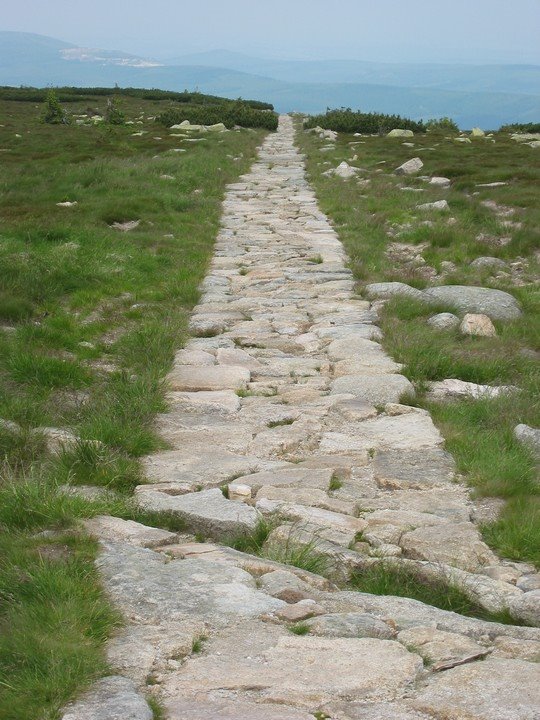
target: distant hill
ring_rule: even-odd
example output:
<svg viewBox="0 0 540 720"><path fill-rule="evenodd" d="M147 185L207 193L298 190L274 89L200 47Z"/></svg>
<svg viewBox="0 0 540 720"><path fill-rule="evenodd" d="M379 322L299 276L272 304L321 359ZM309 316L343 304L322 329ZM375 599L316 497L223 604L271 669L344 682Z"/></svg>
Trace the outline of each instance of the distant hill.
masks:
<svg viewBox="0 0 540 720"><path fill-rule="evenodd" d="M271 102L280 111L322 112L328 107L341 107L400 114L417 120L450 115L463 129L477 125L492 129L509 122L538 122L540 118L540 68L535 66L474 66L386 64L350 61L270 61L223 51L177 58L178 64L161 65L153 60L124 53L83 48L51 38L28 33L0 32L0 85L54 85L143 87L176 90L194 90L230 98L245 97Z"/></svg>
<svg viewBox="0 0 540 720"><path fill-rule="evenodd" d="M223 67L238 71L261 75L288 82L301 83L345 83L386 85L402 87L416 87L469 92L496 92L540 95L540 66L530 65L474 65L399 63L380 63L350 60L298 61L264 59L225 50L207 52L181 56L168 60L166 64L179 65L198 65Z"/></svg>

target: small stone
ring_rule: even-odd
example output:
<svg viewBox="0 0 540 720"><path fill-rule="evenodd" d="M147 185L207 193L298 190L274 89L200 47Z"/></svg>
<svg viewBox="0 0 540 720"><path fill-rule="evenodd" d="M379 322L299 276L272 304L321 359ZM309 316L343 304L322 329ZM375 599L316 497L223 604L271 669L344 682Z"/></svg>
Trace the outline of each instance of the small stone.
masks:
<svg viewBox="0 0 540 720"><path fill-rule="evenodd" d="M317 615L321 615L325 613L324 608L319 605L313 600L307 599L286 606L277 611L276 614L279 619L291 622L298 622Z"/></svg>
<svg viewBox="0 0 540 720"><path fill-rule="evenodd" d="M444 200L434 202L421 204L416 206L418 210L425 211L430 211L434 210L441 211L449 211L450 208L448 202Z"/></svg>
<svg viewBox="0 0 540 720"><path fill-rule="evenodd" d="M139 502L144 508L157 512L170 512L176 514L185 521L188 530L219 540L225 537L233 537L246 534L254 530L260 515L254 508L243 503L233 502L226 499L220 489L212 489L190 494L170 496L164 493L149 491L139 495Z"/></svg>
<svg viewBox="0 0 540 720"><path fill-rule="evenodd" d="M395 137L399 138L408 137L414 137L414 135L413 131L406 129L399 129L398 128L391 130L387 135L387 137L393 138Z"/></svg>
<svg viewBox="0 0 540 720"><path fill-rule="evenodd" d="M532 590L512 599L510 602L509 609L512 615L518 619L527 623L535 627L540 627L540 589L536 590Z"/></svg>
<svg viewBox="0 0 540 720"><path fill-rule="evenodd" d="M540 459L540 429L531 427L524 424L518 424L514 430L514 435L519 442L530 449L534 453L536 457Z"/></svg>
<svg viewBox="0 0 540 720"><path fill-rule="evenodd" d="M467 313L464 317L460 325L460 333L467 335L489 337L495 337L497 334L495 327L489 317L484 314L477 314Z"/></svg>
<svg viewBox="0 0 540 720"><path fill-rule="evenodd" d="M291 604L297 603L302 600L310 599L310 594L314 591L309 586L292 573L284 570L278 570L268 573L266 573L259 578L258 585L265 592L273 597L277 598Z"/></svg>
<svg viewBox="0 0 540 720"><path fill-rule="evenodd" d="M422 301L424 294L423 292L404 283L398 282L381 282L367 285L365 289L366 295L370 298L385 299L393 297L395 295L401 295Z"/></svg>
<svg viewBox="0 0 540 720"><path fill-rule="evenodd" d="M427 324L434 328L439 330L443 330L452 329L456 327L460 324L459 318L455 315L451 313L440 313L430 317L427 321Z"/></svg>
<svg viewBox="0 0 540 720"><path fill-rule="evenodd" d="M228 490L229 500L233 501L248 502L251 500L251 487L247 485L235 483L233 482L228 484Z"/></svg>
<svg viewBox="0 0 540 720"><path fill-rule="evenodd" d="M434 176L430 178L429 183L431 185L438 186L436 187L446 188L450 186L451 182L448 178L444 177L443 177Z"/></svg>
<svg viewBox="0 0 540 720"><path fill-rule="evenodd" d="M520 577L517 581L517 587L526 593L535 590L540 590L540 573L533 573L535 574L524 575Z"/></svg>
<svg viewBox="0 0 540 720"><path fill-rule="evenodd" d="M394 172L395 175L412 175L420 171L423 166L423 163L421 159L417 157L407 161L397 168Z"/></svg>
<svg viewBox="0 0 540 720"><path fill-rule="evenodd" d="M507 267L507 263L499 258L488 256L483 256L477 258L470 263L470 267L477 269L488 269L495 268L504 269Z"/></svg>

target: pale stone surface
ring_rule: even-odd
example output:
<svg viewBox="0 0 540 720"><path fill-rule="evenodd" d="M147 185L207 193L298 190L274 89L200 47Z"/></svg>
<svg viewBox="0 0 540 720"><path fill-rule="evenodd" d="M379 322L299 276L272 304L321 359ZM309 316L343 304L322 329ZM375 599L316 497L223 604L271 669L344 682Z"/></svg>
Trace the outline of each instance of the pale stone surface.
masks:
<svg viewBox="0 0 540 720"><path fill-rule="evenodd" d="M537 720L540 703L540 685L538 681L538 667L530 663L517 660L490 659L483 662L474 663L455 668L434 676L426 689L416 698L408 703L414 708L433 716L450 720L460 720L464 717L471 720Z"/></svg>
<svg viewBox="0 0 540 720"><path fill-rule="evenodd" d="M417 627L402 631L398 635L397 640L410 649L413 648L425 660L436 665L454 662L476 657L482 657L488 654L488 649L467 637L459 634L438 630L434 627Z"/></svg>
<svg viewBox="0 0 540 720"><path fill-rule="evenodd" d="M353 395L357 399L373 405L383 405L387 403L398 402L403 394L414 394L414 388L408 379L401 375L386 374L384 375L348 375L337 378L333 383L331 393L336 394L346 393Z"/></svg>
<svg viewBox="0 0 540 720"><path fill-rule="evenodd" d="M400 138L407 137L414 137L414 135L413 131L406 129L399 129L398 128L391 130L387 135L387 137L396 137Z"/></svg>
<svg viewBox="0 0 540 720"><path fill-rule="evenodd" d="M289 604L277 611L276 615L280 619L289 622L297 622L305 620L314 616L324 614L324 609L313 601L308 599L309 600L302 600L292 604Z"/></svg>
<svg viewBox="0 0 540 720"><path fill-rule="evenodd" d="M255 509L244 504L231 501L225 498L220 489L213 489L179 496L173 496L158 492L149 491L139 496L139 503L146 509L159 512L171 512L177 515L183 520L190 531L203 534L216 539L220 539L248 533L255 528L259 515Z"/></svg>
<svg viewBox="0 0 540 720"><path fill-rule="evenodd" d="M328 637L347 637L358 638L362 637L384 639L393 639L396 635L395 631L390 625L367 614L357 613L336 613L338 614L324 615L309 620L305 623L309 628L309 632L314 635Z"/></svg>
<svg viewBox="0 0 540 720"><path fill-rule="evenodd" d="M458 398L465 398L496 397L504 393L516 391L514 386L496 386L482 385L456 379L447 379L442 381L437 381L429 383L429 394L432 398L440 400Z"/></svg>
<svg viewBox="0 0 540 720"><path fill-rule="evenodd" d="M389 700L401 695L415 679L423 664L419 656L409 653L398 642L365 638L321 638L304 636L300 637L281 637L276 644L266 649L257 663L247 659L213 656L197 658L189 663L175 684L175 691L179 693L194 691L205 692L219 689L233 691L248 687L260 688L261 697L270 702L291 703L301 707L310 707L333 699L353 696L360 699Z"/></svg>
<svg viewBox="0 0 540 720"><path fill-rule="evenodd" d="M451 313L439 313L432 316L427 320L428 325L441 330L450 329L456 327L460 324L459 318L455 315Z"/></svg>
<svg viewBox="0 0 540 720"><path fill-rule="evenodd" d="M198 366L178 365L170 374L168 378L171 389L182 391L212 391L230 389L246 389L251 377L250 371L246 367L228 366Z"/></svg>
<svg viewBox="0 0 540 720"><path fill-rule="evenodd" d="M448 303L461 312L479 313L484 314L494 320L511 320L518 319L522 313L518 301L508 293L497 289L469 286L449 285L428 288L424 291L423 295L427 302L442 303Z"/></svg>
<svg viewBox="0 0 540 720"><path fill-rule="evenodd" d="M389 298L395 295L401 295L422 301L424 299L424 295L423 291L418 290L404 283L398 282L380 282L367 285L365 289L366 295L370 298L384 299Z"/></svg>
<svg viewBox="0 0 540 720"><path fill-rule="evenodd" d="M152 548L173 543L177 538L177 534L158 528L151 528L130 520L125 520L110 516L98 516L85 520L83 524L87 532L102 541L111 541L124 542L141 547Z"/></svg>
<svg viewBox="0 0 540 720"><path fill-rule="evenodd" d="M423 211L448 211L450 208L448 202L445 200L436 201L431 203L426 203L418 205L416 209Z"/></svg>
<svg viewBox="0 0 540 720"><path fill-rule="evenodd" d="M540 589L536 589L525 593L521 596L517 597L510 602L510 610L512 614L520 620L536 627L540 627Z"/></svg>
<svg viewBox="0 0 540 720"><path fill-rule="evenodd" d="M460 330L462 334L478 336L493 337L497 335L496 329L491 320L486 314L480 314L466 313L460 325Z"/></svg>
<svg viewBox="0 0 540 720"><path fill-rule="evenodd" d="M479 533L471 523L447 524L423 527L416 529L403 535L399 543L407 557L414 559L445 563L472 572L477 572L482 566L490 564L495 560L493 553L481 539Z"/></svg>
<svg viewBox="0 0 540 720"><path fill-rule="evenodd" d="M292 573L282 570L277 570L272 572L263 574L259 581L259 587L265 592L272 596L289 603L296 603L301 600L310 598L313 591L311 587L305 583Z"/></svg>
<svg viewBox="0 0 540 720"><path fill-rule="evenodd" d="M514 432L515 437L517 438L519 442L525 445L533 451L536 457L540 459L540 429L531 427L524 424L520 424L515 427Z"/></svg>
<svg viewBox="0 0 540 720"><path fill-rule="evenodd" d="M153 713L145 698L137 689L132 680L119 676L110 676L97 681L91 690L83 695L78 701L68 707L63 715L61 720L152 720Z"/></svg>
<svg viewBox="0 0 540 720"><path fill-rule="evenodd" d="M423 163L421 159L417 157L407 161L397 168L394 172L397 175L412 175L420 171L423 166Z"/></svg>
<svg viewBox="0 0 540 720"><path fill-rule="evenodd" d="M169 699L165 704L168 720L279 720L315 720L315 716L310 713L281 705L265 705L225 699L204 701L191 700L183 698Z"/></svg>

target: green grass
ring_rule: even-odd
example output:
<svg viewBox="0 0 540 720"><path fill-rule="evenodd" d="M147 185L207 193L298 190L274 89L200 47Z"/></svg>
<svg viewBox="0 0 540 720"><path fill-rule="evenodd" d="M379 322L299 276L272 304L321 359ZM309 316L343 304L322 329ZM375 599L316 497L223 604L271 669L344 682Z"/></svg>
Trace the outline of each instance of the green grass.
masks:
<svg viewBox="0 0 540 720"><path fill-rule="evenodd" d="M289 627L290 632L296 635L302 636L310 633L310 626L305 623L299 622Z"/></svg>
<svg viewBox="0 0 540 720"><path fill-rule="evenodd" d="M51 540L32 540L18 532L0 537L1 556L0 597L3 609L0 619L0 716L6 720L19 720L23 718L55 718L57 710L76 692L107 671L101 647L112 630L120 624L120 618L102 595L97 574L92 563L96 550L93 542L84 536L68 534Z"/></svg>
<svg viewBox="0 0 540 720"><path fill-rule="evenodd" d="M437 312L452 311L452 307L427 307L411 299L395 298L386 304L381 317L385 350L404 366L403 373L416 385L417 397L407 401L427 408L441 430L463 476L480 496L498 496L509 500L500 521L482 530L486 540L505 557L540 564L538 529L540 525L538 471L531 452L516 441L512 431L519 422L540 427L538 361L531 352L540 349L540 296L537 283L539 264L534 252L540 243L540 160L530 149L511 141L506 133L495 134L496 144L483 140L459 147L439 131L414 135L412 149L387 138L340 134L333 150L320 154L321 141L312 133L298 132L297 142L306 155L308 171L322 210L329 215L350 257L352 271L361 285L381 281L401 281L422 289L430 284L425 265L440 273L444 262L452 262L456 268L442 281L447 284L479 285L503 289L515 295L523 307L523 318L512 322L495 322L497 338L464 337L456 330L437 331L426 324L429 316ZM520 391L496 399L437 403L424 398L428 382L452 378L483 384L516 386ZM448 177L453 183L448 191L431 187L416 177L395 177L392 170L415 155L423 160L422 175ZM522 273L496 275L491 270L471 268L471 260L485 255L523 264ZM364 169L358 178L370 180L366 187L324 176L323 172L345 160ZM522 227L505 228L504 221L481 203L488 199L516 210L510 219ZM408 245L423 256L425 264L403 262L389 248L395 242ZM448 214L419 214L415 205L446 198L452 211ZM499 238L511 236L509 244L488 245L482 238ZM504 181L506 186L484 189L477 184ZM423 190L419 193L401 191L400 186ZM528 510L523 524L523 508Z"/></svg>
<svg viewBox="0 0 540 720"><path fill-rule="evenodd" d="M47 125L40 122L40 106L0 98L2 163L0 179L0 419L16 423L18 428L0 424L0 544L7 552L0 565L0 676L6 690L0 701L0 717L57 719L61 705L105 670L101 646L117 619L102 593L93 563L96 547L79 529L78 520L100 514L110 514L177 531L184 525L173 513L154 513L138 510L131 497L134 487L144 481L138 458L163 446L153 427L155 415L166 409L163 378L187 336L187 317L199 296L198 285L204 276L218 229L225 186L248 169L264 133L252 130L208 135L203 143L186 143L149 119L179 102L158 92L155 98L124 95L121 108L129 121L143 116L142 125L110 126ZM44 561L33 534L52 529L69 537L74 549L67 560ZM41 428L65 428L81 439L58 454L49 453ZM58 491L61 484L100 486L112 491L94 501ZM106 95L75 95L65 108L74 113L84 113L88 105L104 110ZM109 227L113 221L141 220L137 228L125 233ZM78 201L72 208L56 206L64 200Z"/></svg>
<svg viewBox="0 0 540 720"><path fill-rule="evenodd" d="M415 599L434 607L458 613L462 615L479 618L494 622L500 622L508 624L519 624L510 616L508 612L490 613L468 597L466 593L454 585L437 579L427 579L421 576L413 570L400 565L382 562L365 569L356 571L350 578L350 586L354 589L368 594L404 597Z"/></svg>

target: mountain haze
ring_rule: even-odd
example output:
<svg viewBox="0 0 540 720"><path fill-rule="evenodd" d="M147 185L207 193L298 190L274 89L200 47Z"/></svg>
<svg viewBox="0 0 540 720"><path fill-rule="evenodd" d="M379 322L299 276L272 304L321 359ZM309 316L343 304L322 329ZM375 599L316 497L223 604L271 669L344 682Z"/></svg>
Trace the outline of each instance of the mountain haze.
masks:
<svg viewBox="0 0 540 720"><path fill-rule="evenodd" d="M321 112L328 107L349 107L405 115L415 119L452 116L463 129L478 125L494 129L506 122L531 122L540 120L540 66L484 66L376 63L350 60L308 61L270 60L224 51L179 56L163 65L154 60L116 51L82 48L66 42L30 33L0 32L0 85L19 85L128 86L180 90L189 89L232 98L243 97L272 102L279 111Z"/></svg>

